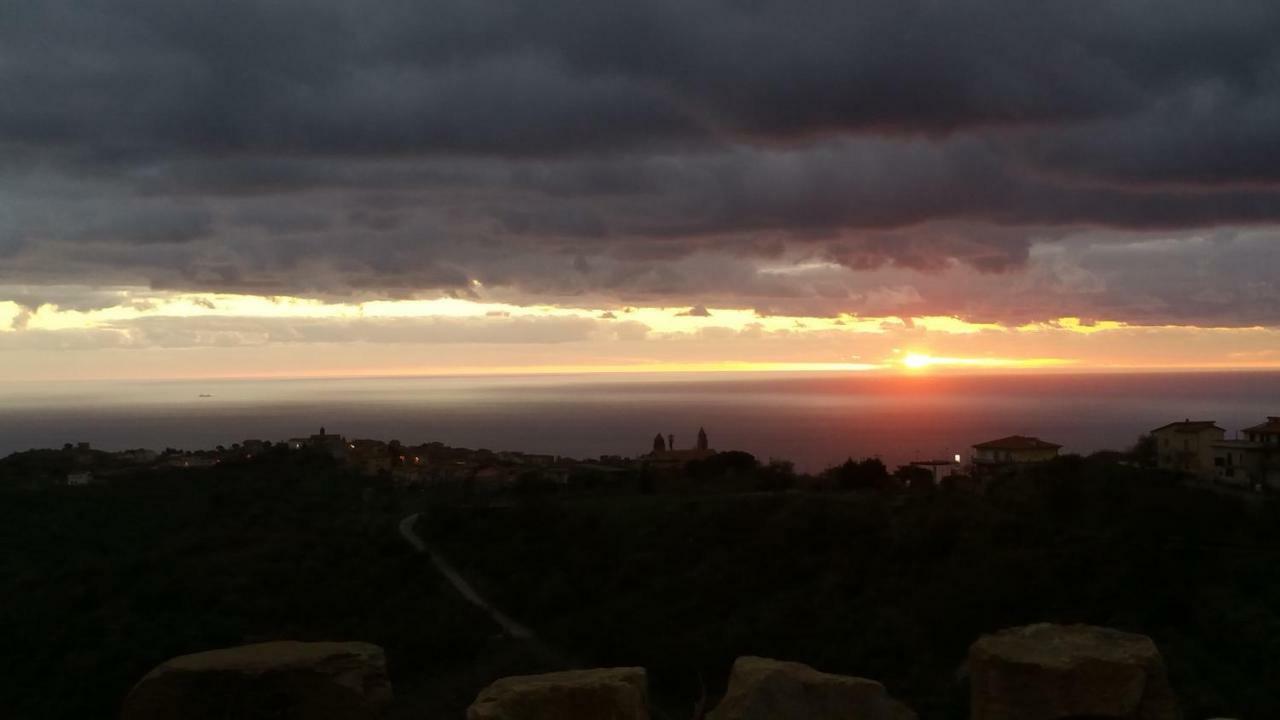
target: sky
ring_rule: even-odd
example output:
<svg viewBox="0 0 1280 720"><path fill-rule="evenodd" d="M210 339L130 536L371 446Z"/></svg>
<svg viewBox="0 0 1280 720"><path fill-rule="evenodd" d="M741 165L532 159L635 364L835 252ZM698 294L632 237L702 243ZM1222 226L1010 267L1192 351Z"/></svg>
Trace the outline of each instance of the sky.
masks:
<svg viewBox="0 0 1280 720"><path fill-rule="evenodd" d="M1280 368L1280 5L1270 0L1076 0L1072 2L889 0L673 0L627 1L389 0L371 4L318 0L45 0L0 4L0 352L3 379L46 383L80 379L633 371L810 370L863 372Z"/></svg>

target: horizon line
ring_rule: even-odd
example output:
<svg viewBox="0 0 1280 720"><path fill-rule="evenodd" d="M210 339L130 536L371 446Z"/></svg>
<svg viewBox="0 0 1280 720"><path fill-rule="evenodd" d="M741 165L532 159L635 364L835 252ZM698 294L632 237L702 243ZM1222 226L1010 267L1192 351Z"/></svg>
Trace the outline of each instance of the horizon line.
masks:
<svg viewBox="0 0 1280 720"><path fill-rule="evenodd" d="M1223 373L1227 374L1280 372L1280 364L1230 365L1083 365L1061 360L1034 360L1028 365L988 365L966 362L951 364L945 359L927 366L905 366L901 364L782 362L754 363L654 363L619 365L548 366L499 366L488 368L469 368L393 369L370 372L320 371L316 372L137 377L14 378L0 379L0 385L74 384L120 382L185 382L438 379L545 377L564 377L716 375L778 375L847 376L883 378L1035 376Z"/></svg>

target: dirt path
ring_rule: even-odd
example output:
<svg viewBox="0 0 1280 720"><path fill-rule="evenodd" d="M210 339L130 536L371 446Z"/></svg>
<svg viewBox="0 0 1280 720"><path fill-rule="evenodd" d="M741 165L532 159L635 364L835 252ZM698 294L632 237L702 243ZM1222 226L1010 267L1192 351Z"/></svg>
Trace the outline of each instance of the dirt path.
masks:
<svg viewBox="0 0 1280 720"><path fill-rule="evenodd" d="M415 513L401 520L399 524L399 531L402 537L418 551L427 554L437 571L446 578L462 597L476 607L482 610L511 637L533 643L545 652L551 653L530 629L518 623L495 607L482 596L455 570L439 552L427 544L416 532L415 527L420 515Z"/></svg>

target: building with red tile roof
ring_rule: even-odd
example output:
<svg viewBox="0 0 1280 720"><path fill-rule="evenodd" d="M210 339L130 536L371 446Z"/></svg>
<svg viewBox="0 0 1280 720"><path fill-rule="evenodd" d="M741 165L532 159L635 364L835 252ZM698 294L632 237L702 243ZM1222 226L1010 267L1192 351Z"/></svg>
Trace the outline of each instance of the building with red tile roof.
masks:
<svg viewBox="0 0 1280 720"><path fill-rule="evenodd" d="M1211 420L1186 420L1167 424L1149 432L1156 442L1157 464L1161 469L1210 477L1214 472L1214 444L1224 440L1226 431Z"/></svg>
<svg viewBox="0 0 1280 720"><path fill-rule="evenodd" d="M975 475L988 476L1017 469L1027 465L1047 461L1056 458L1062 446L1036 437L1015 435L974 445L972 461Z"/></svg>

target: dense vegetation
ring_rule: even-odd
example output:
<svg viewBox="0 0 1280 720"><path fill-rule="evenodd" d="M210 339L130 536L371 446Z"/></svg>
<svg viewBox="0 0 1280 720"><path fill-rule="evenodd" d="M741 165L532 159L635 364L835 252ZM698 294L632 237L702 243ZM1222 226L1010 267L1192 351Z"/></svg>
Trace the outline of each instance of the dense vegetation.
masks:
<svg viewBox="0 0 1280 720"><path fill-rule="evenodd" d="M1088 622L1150 634L1160 644L1188 716L1280 717L1280 574L1280 512L1275 505L1184 487L1174 478L1119 462L1122 457L1065 458L977 493L933 485L905 471L891 475L878 461L850 461L815 477L797 476L787 463L760 464L746 454L724 454L656 484L633 478L557 489L545 483L519 483L505 499L453 490L431 497L394 491L387 483L354 477L324 456L277 451L206 470L151 470L115 475L107 486L68 488L31 481L64 473L68 451L25 452L0 461L0 571L5 579L0 625L2 696L7 718L30 719L111 717L132 684L159 661L184 653L269 639L360 639L386 646L397 694L397 717L458 717L482 685L503 674L552 669L555 664L648 666L661 717L684 718L701 693L717 694L736 655L757 654L807 662L825 670L877 678L928 718L964 718L966 693L961 670L968 645L983 632L1039 621ZM495 604L536 629L561 655L540 655L499 636L489 620L466 604L396 534L397 520L426 505L421 528Z"/></svg>
<svg viewBox="0 0 1280 720"><path fill-rule="evenodd" d="M688 708L704 683L711 694L721 687L734 656L754 654L804 661L823 669L881 679L928 718L964 718L966 691L960 670L968 647L982 632L1040 621L1087 622L1145 633L1157 639L1189 716L1280 717L1280 592L1280 516L1274 506L1182 487L1174 478L1118 464L1112 456L1093 459L1065 458L1027 477L996 483L985 496L960 491L873 489L840 493L665 494L641 498L529 499L515 506L483 510L440 509L424 519L423 526L492 600L590 665L642 665L650 668L657 697L670 708ZM857 487L867 470L854 463L844 471Z"/></svg>
<svg viewBox="0 0 1280 720"><path fill-rule="evenodd" d="M156 471L116 478L109 487L15 489L13 480L58 461L56 452L40 457L23 453L0 463L0 575L4 578L0 617L0 703L7 719L112 718L129 688L156 664L180 654L271 639L366 640L385 646L396 688L410 690L421 681L473 663L492 631L485 618L463 603L395 533L399 514L385 493L368 489L326 459L281 453L247 464L197 471Z"/></svg>

